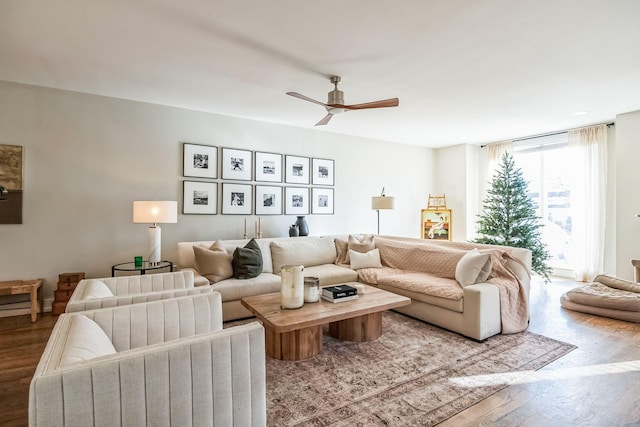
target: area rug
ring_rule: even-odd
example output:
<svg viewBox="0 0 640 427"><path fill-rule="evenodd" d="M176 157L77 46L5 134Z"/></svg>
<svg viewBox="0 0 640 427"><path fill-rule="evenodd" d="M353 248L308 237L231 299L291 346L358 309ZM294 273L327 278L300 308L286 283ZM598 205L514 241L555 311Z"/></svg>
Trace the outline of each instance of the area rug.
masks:
<svg viewBox="0 0 640 427"><path fill-rule="evenodd" d="M343 342L332 338L325 333L322 352L310 359L296 362L279 361L266 357L267 395L267 420L269 426L431 426L443 421L509 385L516 378L538 369L572 351L575 346L529 332L510 335L497 335L481 343L395 312L385 312L383 316L383 335L375 341L363 343ZM509 373L503 381L499 374ZM490 374L491 381L481 380Z"/></svg>

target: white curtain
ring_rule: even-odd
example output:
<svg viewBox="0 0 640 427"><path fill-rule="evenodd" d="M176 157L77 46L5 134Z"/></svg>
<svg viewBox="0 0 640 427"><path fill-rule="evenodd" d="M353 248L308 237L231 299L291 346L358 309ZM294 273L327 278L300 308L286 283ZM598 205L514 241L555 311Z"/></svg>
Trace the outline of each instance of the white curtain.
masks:
<svg viewBox="0 0 640 427"><path fill-rule="evenodd" d="M605 124L580 129L569 131L568 140L575 164L583 166L578 168L571 186L572 234L573 241L572 248L572 259L577 281L590 281L595 275L604 272L604 256L606 209L607 144L607 128Z"/></svg>
<svg viewBox="0 0 640 427"><path fill-rule="evenodd" d="M487 153L487 174L488 180L491 180L499 164L500 164L501 158L504 152L513 153L513 141L504 141L502 142L492 143L486 145Z"/></svg>

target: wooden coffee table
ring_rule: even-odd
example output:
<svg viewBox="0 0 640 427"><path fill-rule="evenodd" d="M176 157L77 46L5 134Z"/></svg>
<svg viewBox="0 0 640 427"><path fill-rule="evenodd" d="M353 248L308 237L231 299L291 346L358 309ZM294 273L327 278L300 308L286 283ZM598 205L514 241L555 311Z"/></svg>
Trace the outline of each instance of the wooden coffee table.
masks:
<svg viewBox="0 0 640 427"><path fill-rule="evenodd" d="M261 321L265 329L265 345L266 354L275 359L292 361L305 359L313 356L322 350L323 325L329 324L329 334L335 338L342 340L361 342L375 340L382 334L382 311L411 304L411 300L406 297L365 285L365 294L359 294L359 299L337 303L322 300L314 303L305 303L302 308L290 310L281 308L281 293L265 294L242 298L241 303Z"/></svg>

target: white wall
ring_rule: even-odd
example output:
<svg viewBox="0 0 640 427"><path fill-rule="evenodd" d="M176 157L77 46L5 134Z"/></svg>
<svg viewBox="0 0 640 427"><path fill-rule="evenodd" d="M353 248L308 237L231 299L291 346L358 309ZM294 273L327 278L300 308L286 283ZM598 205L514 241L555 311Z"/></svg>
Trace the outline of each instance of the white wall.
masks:
<svg viewBox="0 0 640 427"><path fill-rule="evenodd" d="M45 277L45 297L51 297L59 273L83 271L90 277L108 277L111 265L129 261L147 251L147 225L132 223L132 200L177 200L182 211L182 142L186 142L323 158L335 159L335 215L306 216L312 235L376 231L376 213L370 209L370 199L385 186L387 195L396 196L396 210L381 212L381 233L419 237L419 212L432 188L433 156L430 149L278 125L170 107L4 82L0 82L0 143L25 146L23 225L0 225L0 280ZM252 226L256 216L214 215L179 215L177 224L162 225L162 258L175 261L177 241L240 238L244 217ZM295 216L263 216L261 220L264 237L287 235L289 225L295 221Z"/></svg>
<svg viewBox="0 0 640 427"><path fill-rule="evenodd" d="M615 243L616 273L618 277L630 280L633 279L633 269L630 263L630 259L640 259L640 219L636 216L640 211L640 198L638 194L638 184L640 180L640 171L638 159L640 159L640 111L622 114L616 116L615 157L615 170L616 174L615 191L616 196L615 203L616 208L615 219Z"/></svg>

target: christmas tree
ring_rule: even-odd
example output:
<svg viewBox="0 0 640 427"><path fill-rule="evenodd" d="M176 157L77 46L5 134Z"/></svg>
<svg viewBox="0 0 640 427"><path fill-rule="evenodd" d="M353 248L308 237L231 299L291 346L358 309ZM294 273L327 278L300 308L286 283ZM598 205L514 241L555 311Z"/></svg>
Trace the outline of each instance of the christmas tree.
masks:
<svg viewBox="0 0 640 427"><path fill-rule="evenodd" d="M542 225L531 200L527 195L528 185L522 175L521 169L516 167L512 154L505 152L502 157L500 167L492 179L487 195L483 202L482 213L477 221L479 238L472 240L477 243L501 245L528 249L532 251L532 271L542 275L548 283L551 269L545 262L550 258L549 253L541 239L541 231Z"/></svg>

